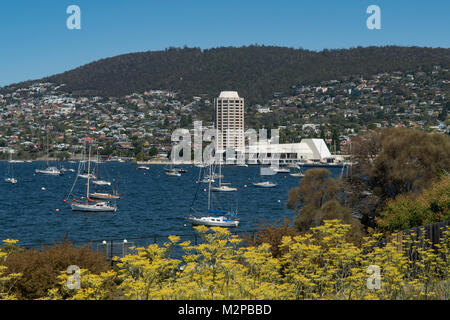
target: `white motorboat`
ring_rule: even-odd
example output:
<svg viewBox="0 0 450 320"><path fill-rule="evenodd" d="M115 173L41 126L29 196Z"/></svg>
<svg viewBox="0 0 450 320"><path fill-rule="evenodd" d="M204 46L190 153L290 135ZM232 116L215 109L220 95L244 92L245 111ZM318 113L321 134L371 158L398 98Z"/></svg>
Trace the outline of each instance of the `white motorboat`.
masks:
<svg viewBox="0 0 450 320"><path fill-rule="evenodd" d="M49 167L45 169L37 169L35 170L36 174L45 175L55 176L59 176L63 175L63 172L57 168L55 167Z"/></svg>
<svg viewBox="0 0 450 320"><path fill-rule="evenodd" d="M110 186L111 184L111 182L103 180L95 180L91 182L94 184L100 186Z"/></svg>
<svg viewBox="0 0 450 320"><path fill-rule="evenodd" d="M252 184L256 187L263 188L272 188L277 186L277 184L275 183L273 183L269 181L263 181L259 182L256 182Z"/></svg>
<svg viewBox="0 0 450 320"><path fill-rule="evenodd" d="M80 203L72 202L71 205L72 210L75 211L96 212L115 212L117 211L117 207L112 205L110 205L106 202L100 202L90 203L88 202L84 203Z"/></svg>
<svg viewBox="0 0 450 320"><path fill-rule="evenodd" d="M290 173L290 172L289 168L279 167L271 167L272 170L277 173Z"/></svg>
<svg viewBox="0 0 450 320"><path fill-rule="evenodd" d="M232 192L237 191L237 188L227 186L227 185L222 184L222 185L215 187L213 187L212 186L211 191L216 192Z"/></svg>
<svg viewBox="0 0 450 320"><path fill-rule="evenodd" d="M139 166L138 165L137 170L148 170L151 169L147 166Z"/></svg>
<svg viewBox="0 0 450 320"><path fill-rule="evenodd" d="M165 171L166 175L171 176L181 176L181 173L175 170L168 170L170 171Z"/></svg>

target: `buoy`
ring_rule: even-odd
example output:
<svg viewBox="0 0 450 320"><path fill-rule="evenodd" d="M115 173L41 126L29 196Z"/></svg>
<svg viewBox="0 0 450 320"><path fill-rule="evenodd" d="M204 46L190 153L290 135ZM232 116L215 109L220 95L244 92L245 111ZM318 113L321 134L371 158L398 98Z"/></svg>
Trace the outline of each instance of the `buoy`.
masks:
<svg viewBox="0 0 450 320"><path fill-rule="evenodd" d="M203 189L204 192L206 192L206 189Z"/></svg>
<svg viewBox="0 0 450 320"><path fill-rule="evenodd" d="M282 200L278 200L278 203L282 202L280 201Z"/></svg>
<svg viewBox="0 0 450 320"><path fill-rule="evenodd" d="M244 188L247 188L247 185L244 185Z"/></svg>
<svg viewBox="0 0 450 320"><path fill-rule="evenodd" d="M41 190L46 190L46 188L44 187L42 187Z"/></svg>
<svg viewBox="0 0 450 320"><path fill-rule="evenodd" d="M56 211L57 212L59 212L61 210L57 208Z"/></svg>

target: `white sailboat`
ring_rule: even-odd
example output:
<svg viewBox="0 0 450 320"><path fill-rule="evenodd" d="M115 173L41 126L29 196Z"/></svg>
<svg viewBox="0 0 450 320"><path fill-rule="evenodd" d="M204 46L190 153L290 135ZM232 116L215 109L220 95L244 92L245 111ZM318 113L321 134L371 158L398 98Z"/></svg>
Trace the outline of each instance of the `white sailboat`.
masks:
<svg viewBox="0 0 450 320"><path fill-rule="evenodd" d="M176 168L175 168L173 164L170 164L169 167L165 167L164 170L166 174L166 175L171 176L177 177L181 176L181 172Z"/></svg>
<svg viewBox="0 0 450 320"><path fill-rule="evenodd" d="M222 182L222 178L223 176L221 172L221 158L219 161L219 173L218 177L219 181L218 186L213 186L211 189L211 191L216 192L233 192L237 191L237 188L233 187L229 187L230 183L226 183Z"/></svg>
<svg viewBox="0 0 450 320"><path fill-rule="evenodd" d="M191 205L191 213L186 219L194 226L199 225L211 226L226 227L238 227L239 221L236 216L236 212L215 209L211 209L211 181L208 185L208 208L206 216L193 216L192 211L195 211Z"/></svg>
<svg viewBox="0 0 450 320"><path fill-rule="evenodd" d="M63 172L56 167L54 166L50 166L48 161L49 155L48 136L48 131L47 134L47 147L46 154L47 168L43 169L35 169L35 172L36 174L53 176L59 176L63 175Z"/></svg>
<svg viewBox="0 0 450 320"><path fill-rule="evenodd" d="M277 184L272 182L268 180L261 180L261 181L252 183L254 186L260 188L273 188L277 186ZM260 175L261 179L262 179L263 173L263 169L264 168L260 167Z"/></svg>
<svg viewBox="0 0 450 320"><path fill-rule="evenodd" d="M99 179L100 172L99 171L99 164L103 162L99 159L98 151L97 153L96 168L97 173L95 179L94 177L92 183L99 186L110 186L111 184L111 182L109 181Z"/></svg>
<svg viewBox="0 0 450 320"><path fill-rule="evenodd" d="M73 211L96 212L117 212L117 205L112 205L106 201L102 201L92 200L92 194L90 194L89 185L90 187L90 175L87 176L86 193L86 200L82 201L73 199L70 204ZM90 172L90 147L89 149L88 172ZM73 186L72 189L73 191Z"/></svg>
<svg viewBox="0 0 450 320"><path fill-rule="evenodd" d="M304 173L300 166L299 165L297 169L299 169L298 171L294 170L294 172L290 173L290 176L297 177L303 177L304 175Z"/></svg>
<svg viewBox="0 0 450 320"><path fill-rule="evenodd" d="M11 164L15 163L12 161L12 152L9 152L8 170L7 177L5 178L5 182L12 183L12 184L16 184L18 181L14 176L13 165Z"/></svg>

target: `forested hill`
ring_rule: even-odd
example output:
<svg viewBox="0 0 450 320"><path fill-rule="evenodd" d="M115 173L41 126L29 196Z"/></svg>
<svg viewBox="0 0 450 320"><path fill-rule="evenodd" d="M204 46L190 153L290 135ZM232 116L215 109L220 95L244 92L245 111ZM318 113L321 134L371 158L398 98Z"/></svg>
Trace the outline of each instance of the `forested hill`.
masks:
<svg viewBox="0 0 450 320"><path fill-rule="evenodd" d="M170 48L163 51L155 51L125 54L96 61L66 72L39 80L66 84L65 90L74 94L91 95L120 96L135 92L141 92L147 89L171 89L180 91L184 95L208 94L215 97L221 90L236 90L249 101L258 102L268 99L277 91L285 92L288 88L295 84L314 81L329 80L358 75L369 76L380 72L429 70L433 65L450 66L450 49L388 46L384 47L359 47L350 49L326 50L318 52L284 47L264 46L248 46L244 47L222 47L203 50L196 48ZM11 86L16 88L24 83Z"/></svg>

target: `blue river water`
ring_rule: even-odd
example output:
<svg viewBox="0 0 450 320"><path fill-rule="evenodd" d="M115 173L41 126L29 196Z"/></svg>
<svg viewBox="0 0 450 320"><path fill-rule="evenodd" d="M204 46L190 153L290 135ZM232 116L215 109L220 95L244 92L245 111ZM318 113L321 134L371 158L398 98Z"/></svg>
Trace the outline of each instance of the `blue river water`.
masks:
<svg viewBox="0 0 450 320"><path fill-rule="evenodd" d="M201 214L207 212L207 184L197 183L200 168L190 165L180 166L188 170L179 177L170 177L165 174L163 165L149 165L150 170L137 170L137 165L131 163L107 162L100 165L100 178L112 181L122 195L121 199L117 201L118 209L116 213L89 213L72 211L69 205L64 202L74 184L76 173L67 172L62 176L44 176L35 174L35 169L46 167L45 163L14 163L14 175L19 180L17 184L5 183L3 177L0 182L0 239L18 239L22 245L37 245L61 240L66 234L70 240L81 242L91 240L137 238L158 235L174 235L195 233L192 227L185 218L189 215L189 209L191 205ZM237 209L240 224L237 230L252 230L260 220L271 222L285 218L292 220L296 214L285 207L289 190L299 184L299 179L284 173L279 173L269 178L279 185L271 189L255 188L251 183L259 179L259 166L244 167L223 166L224 181L238 188L238 192L224 193L212 193L213 208L230 209ZM78 179L74 189L75 194L81 196L86 192L86 180ZM7 162L0 162L0 172L5 177L7 172ZM61 167L77 169L77 164L65 163L57 163ZM342 168L330 168L334 176L340 174Z"/></svg>

